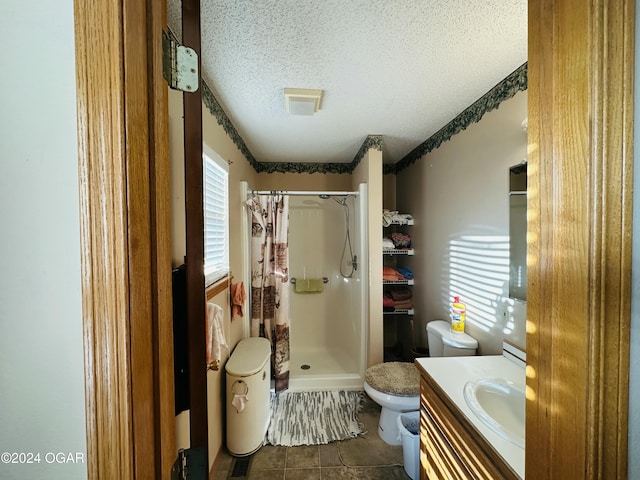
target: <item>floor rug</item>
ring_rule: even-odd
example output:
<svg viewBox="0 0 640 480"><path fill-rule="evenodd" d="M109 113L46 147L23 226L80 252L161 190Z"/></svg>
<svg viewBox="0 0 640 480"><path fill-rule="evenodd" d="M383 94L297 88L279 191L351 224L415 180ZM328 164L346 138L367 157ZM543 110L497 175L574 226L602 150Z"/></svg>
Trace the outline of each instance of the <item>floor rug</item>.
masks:
<svg viewBox="0 0 640 480"><path fill-rule="evenodd" d="M363 428L357 417L363 398L362 392L344 391L326 391L322 392L283 392L272 396L271 407L271 420L267 434L268 444L283 446L318 445L325 444L335 441L356 437L363 434Z"/></svg>

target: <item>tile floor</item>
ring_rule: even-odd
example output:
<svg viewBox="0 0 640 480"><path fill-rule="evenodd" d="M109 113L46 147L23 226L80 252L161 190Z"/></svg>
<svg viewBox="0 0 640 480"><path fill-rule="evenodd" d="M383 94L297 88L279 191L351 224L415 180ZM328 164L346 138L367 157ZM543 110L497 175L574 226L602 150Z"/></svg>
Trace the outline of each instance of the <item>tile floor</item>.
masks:
<svg viewBox="0 0 640 480"><path fill-rule="evenodd" d="M264 446L252 456L246 477L240 477L250 480L409 480L404 470L402 446L390 446L383 442L377 434L377 425L381 408L365 395L365 401L359 415L359 419L364 425L365 435L356 438L319 446L279 447L268 445ZM230 476L233 466L233 457L223 451L217 463L217 467L210 475L210 480L227 480Z"/></svg>

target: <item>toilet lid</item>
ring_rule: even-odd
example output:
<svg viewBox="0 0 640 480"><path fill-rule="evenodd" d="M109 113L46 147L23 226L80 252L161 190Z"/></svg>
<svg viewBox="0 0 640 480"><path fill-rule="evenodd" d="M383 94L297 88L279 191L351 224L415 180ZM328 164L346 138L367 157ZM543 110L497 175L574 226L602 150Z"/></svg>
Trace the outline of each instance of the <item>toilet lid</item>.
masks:
<svg viewBox="0 0 640 480"><path fill-rule="evenodd" d="M413 363L403 362L387 362L374 365L367 369L365 375L365 380L367 384L377 391L391 395L404 396L412 396L419 395L420 385L420 378L418 370Z"/></svg>

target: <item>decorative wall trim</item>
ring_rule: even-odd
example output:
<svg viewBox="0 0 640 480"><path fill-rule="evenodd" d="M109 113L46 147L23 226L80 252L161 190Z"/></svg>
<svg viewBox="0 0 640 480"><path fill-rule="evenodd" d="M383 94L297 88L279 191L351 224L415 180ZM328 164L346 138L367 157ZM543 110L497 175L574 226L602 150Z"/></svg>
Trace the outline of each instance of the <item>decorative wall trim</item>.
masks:
<svg viewBox="0 0 640 480"><path fill-rule="evenodd" d="M236 146L254 169L258 172L260 171L260 166L251 152L248 148L232 123L208 86L203 78L201 83L203 103L212 115L216 118L217 122L224 130Z"/></svg>
<svg viewBox="0 0 640 480"><path fill-rule="evenodd" d="M397 167L395 163L383 163L383 175L390 174L396 174L397 172Z"/></svg>
<svg viewBox="0 0 640 480"><path fill-rule="evenodd" d="M527 62L517 69L446 125L428 139L413 150L397 163L385 165L384 173L397 173L411 165L428 153L434 150L473 123L479 122L485 113L489 112L498 107L504 101L513 97L516 93L527 89Z"/></svg>
<svg viewBox="0 0 640 480"><path fill-rule="evenodd" d="M380 151L382 151L383 142L382 135L369 135L365 140L353 159L351 163L351 169L349 173L353 172L362 159L370 149L374 149Z"/></svg>
<svg viewBox="0 0 640 480"><path fill-rule="evenodd" d="M259 173L311 173L339 173L337 174L351 173L351 163L328 163L306 162L259 162L256 171Z"/></svg>

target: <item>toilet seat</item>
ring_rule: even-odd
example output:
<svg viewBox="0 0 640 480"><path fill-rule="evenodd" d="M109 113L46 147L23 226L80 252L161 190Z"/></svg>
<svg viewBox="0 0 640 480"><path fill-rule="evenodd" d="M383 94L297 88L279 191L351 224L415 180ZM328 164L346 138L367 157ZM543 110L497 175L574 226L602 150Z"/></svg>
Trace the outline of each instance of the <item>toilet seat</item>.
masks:
<svg viewBox="0 0 640 480"><path fill-rule="evenodd" d="M372 388L380 392L396 396L414 396L419 395L420 387L420 378L418 370L413 363L403 362L387 362L374 365L367 369L365 375L365 382Z"/></svg>
<svg viewBox="0 0 640 480"><path fill-rule="evenodd" d="M398 418L401 413L419 410L419 401L420 376L418 370L414 364L405 362L388 362L371 366L366 370L364 386L365 391L374 402L381 406L380 418L378 424L378 433L382 440L390 445L397 445L401 443L398 426Z"/></svg>

